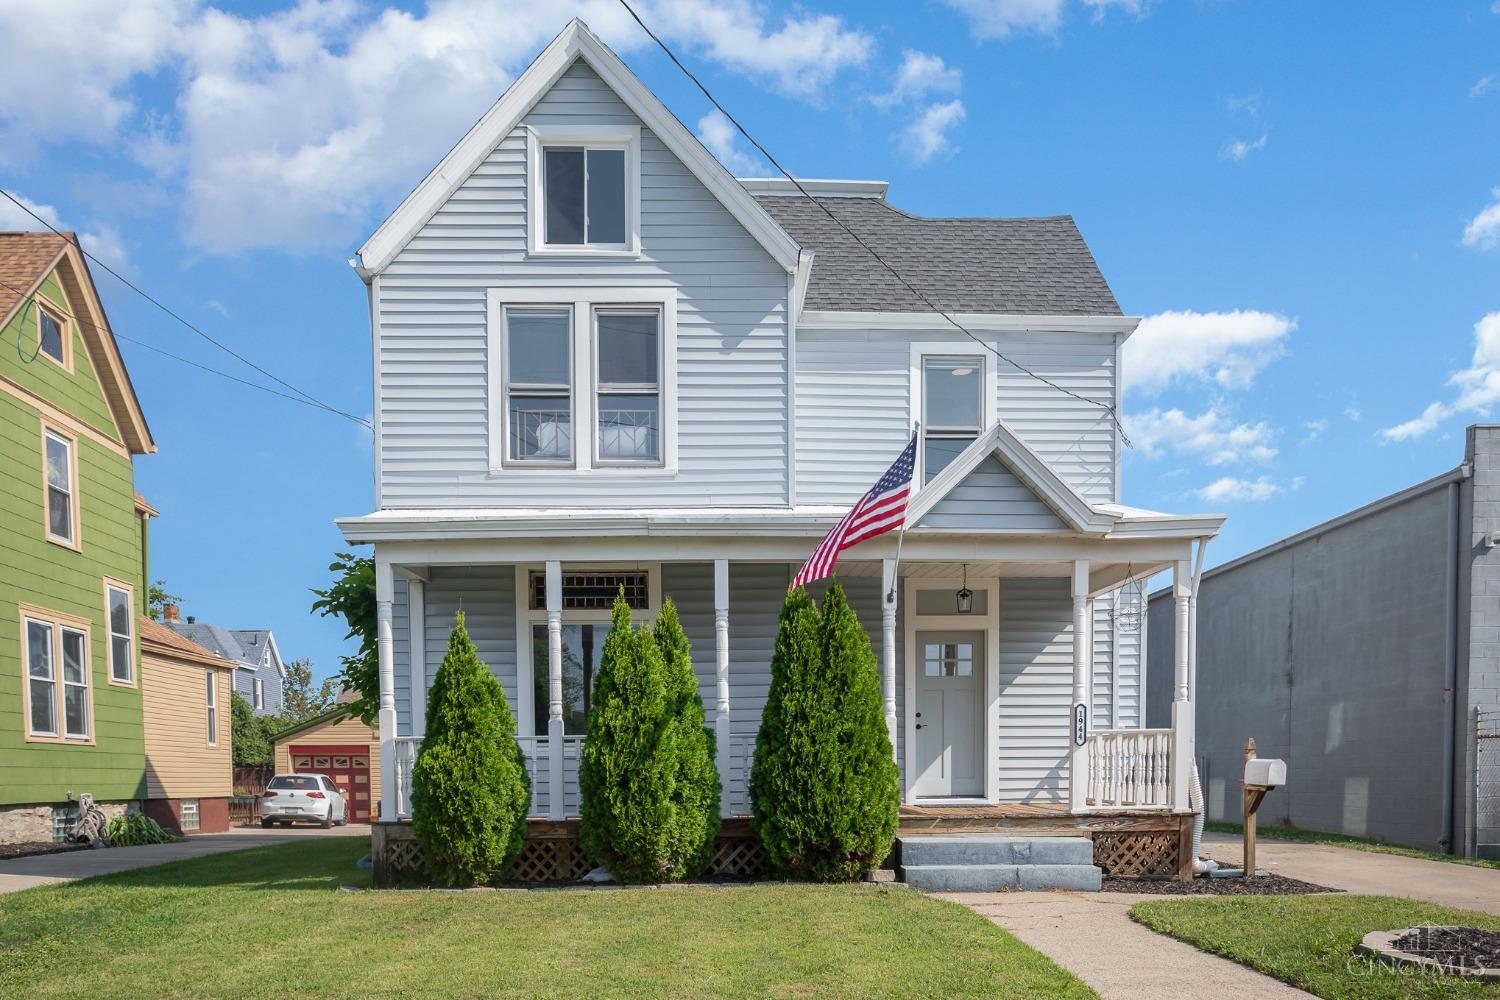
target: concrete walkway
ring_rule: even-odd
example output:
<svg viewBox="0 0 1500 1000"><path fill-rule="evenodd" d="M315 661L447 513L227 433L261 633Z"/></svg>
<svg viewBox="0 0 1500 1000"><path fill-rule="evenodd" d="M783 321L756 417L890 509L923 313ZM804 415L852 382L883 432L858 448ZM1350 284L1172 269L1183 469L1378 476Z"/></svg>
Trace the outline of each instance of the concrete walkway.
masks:
<svg viewBox="0 0 1500 1000"><path fill-rule="evenodd" d="M1257 864L1260 869L1357 894L1397 896L1500 915L1500 869L1484 868L1335 847L1260 839L1257 845ZM1206 833L1204 839L1203 854L1236 867L1242 863L1242 841L1238 835Z"/></svg>
<svg viewBox="0 0 1500 1000"><path fill-rule="evenodd" d="M1128 918L1128 909L1139 901L1164 898L1113 893L1022 892L933 894L937 897L969 906L1084 981L1104 999L1198 1000L1212 996L1249 1000L1308 997L1305 993L1232 962L1148 929Z"/></svg>
<svg viewBox="0 0 1500 1000"><path fill-rule="evenodd" d="M257 827L237 828L225 833L196 835L177 843L66 852L0 861L0 895L37 886L74 881L78 879L153 866L170 862L269 845L289 843L314 837L342 836L369 836L369 825L352 825L328 830L313 828L278 829L274 832Z"/></svg>

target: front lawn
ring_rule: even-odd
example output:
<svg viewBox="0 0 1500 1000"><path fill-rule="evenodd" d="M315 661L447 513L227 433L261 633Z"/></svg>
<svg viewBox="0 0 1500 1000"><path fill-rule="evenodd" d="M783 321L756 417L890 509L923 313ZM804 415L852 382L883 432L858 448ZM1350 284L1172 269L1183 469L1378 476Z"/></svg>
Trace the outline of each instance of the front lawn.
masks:
<svg viewBox="0 0 1500 1000"><path fill-rule="evenodd" d="M0 897L0 996L270 996L296 992L310 995L762 997L1088 997L1089 988L977 914L900 887L779 885L514 892L341 892L341 886L369 886L369 873L353 866L369 845L364 838L319 839L222 855Z"/></svg>
<svg viewBox="0 0 1500 1000"><path fill-rule="evenodd" d="M1393 930L1426 923L1463 925L1500 930L1500 917L1393 897L1320 895L1316 896L1236 897L1138 903L1130 915L1145 925L1330 1000L1404 1000L1408 998L1500 998L1500 983L1485 985L1447 977L1434 977L1409 970L1398 970L1355 954L1354 947L1370 930Z"/></svg>
<svg viewBox="0 0 1500 1000"><path fill-rule="evenodd" d="M1257 824L1257 832L1259 837L1344 848L1477 867L1500 869L1500 860L1477 858L1439 853L1392 844L1374 839L1311 830L1295 827L1270 824ZM1205 830L1242 836L1242 826L1238 823L1219 821L1206 821Z"/></svg>

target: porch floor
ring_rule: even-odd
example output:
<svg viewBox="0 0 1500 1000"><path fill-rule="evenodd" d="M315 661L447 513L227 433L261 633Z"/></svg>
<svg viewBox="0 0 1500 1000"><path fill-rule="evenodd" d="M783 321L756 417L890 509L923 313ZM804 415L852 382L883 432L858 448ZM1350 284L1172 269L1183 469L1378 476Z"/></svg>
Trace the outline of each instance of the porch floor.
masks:
<svg viewBox="0 0 1500 1000"><path fill-rule="evenodd" d="M1071 814L1067 805L1059 803L1019 803L946 805L926 803L901 805L898 836L938 835L971 832L1006 832L1028 836L1088 836L1101 831L1178 831L1182 819L1165 808L1157 810L1134 809L1130 810L1095 811L1080 815Z"/></svg>

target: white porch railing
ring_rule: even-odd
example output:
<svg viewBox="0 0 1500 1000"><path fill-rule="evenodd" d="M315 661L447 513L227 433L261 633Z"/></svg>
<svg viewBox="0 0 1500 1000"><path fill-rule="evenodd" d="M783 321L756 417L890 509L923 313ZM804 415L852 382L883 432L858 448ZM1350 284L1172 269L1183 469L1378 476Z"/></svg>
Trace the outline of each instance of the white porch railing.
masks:
<svg viewBox="0 0 1500 1000"><path fill-rule="evenodd" d="M748 816L751 811L749 784L755 749L756 734L731 734L728 743L728 784L726 800L728 806L725 816Z"/></svg>
<svg viewBox="0 0 1500 1000"><path fill-rule="evenodd" d="M407 819L411 818L411 804L410 797L412 769L422 740L417 737L396 737L394 746L396 809L398 818Z"/></svg>
<svg viewBox="0 0 1500 1000"><path fill-rule="evenodd" d="M544 816L548 814L550 795L548 767L549 753L547 737L528 736L518 737L532 789L530 812L531 816ZM410 790L412 769L422 740L416 737L398 737L395 742L395 776L398 819L411 818ZM581 749L585 738L581 735L563 736L564 768L563 802L565 815L576 816L579 810L578 772Z"/></svg>
<svg viewBox="0 0 1500 1000"><path fill-rule="evenodd" d="M1172 757L1174 734L1170 729L1098 731L1089 736L1086 747L1088 763L1087 805L1093 808L1116 809L1170 809L1174 807Z"/></svg>

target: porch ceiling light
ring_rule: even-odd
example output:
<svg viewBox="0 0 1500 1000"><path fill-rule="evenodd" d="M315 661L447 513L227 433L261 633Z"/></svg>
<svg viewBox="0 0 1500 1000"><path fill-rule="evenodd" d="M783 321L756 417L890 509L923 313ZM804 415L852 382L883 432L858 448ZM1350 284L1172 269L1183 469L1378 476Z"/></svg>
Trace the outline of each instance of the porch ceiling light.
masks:
<svg viewBox="0 0 1500 1000"><path fill-rule="evenodd" d="M966 562L963 566L963 586L956 593L957 613L962 614L972 614L972 602L973 592L967 586L967 566Z"/></svg>

